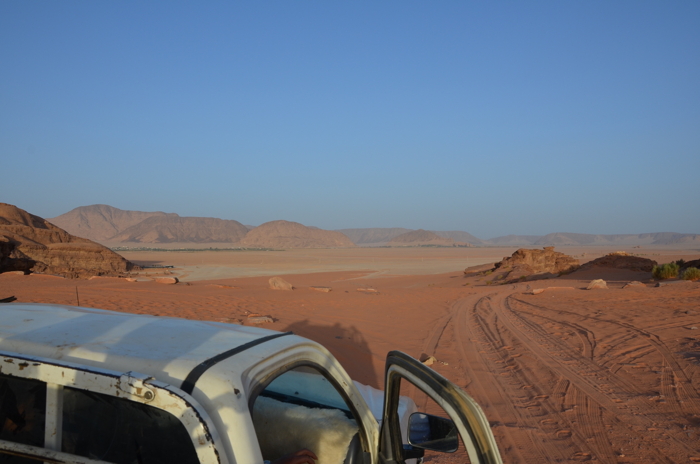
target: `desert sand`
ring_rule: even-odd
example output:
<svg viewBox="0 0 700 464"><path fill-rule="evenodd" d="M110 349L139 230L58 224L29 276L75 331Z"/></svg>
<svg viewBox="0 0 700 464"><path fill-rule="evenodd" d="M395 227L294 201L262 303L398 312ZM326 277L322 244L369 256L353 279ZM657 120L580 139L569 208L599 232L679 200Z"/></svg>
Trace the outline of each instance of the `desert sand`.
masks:
<svg viewBox="0 0 700 464"><path fill-rule="evenodd" d="M249 324L249 313L271 318L265 328L294 332L322 343L337 357L354 379L382 389L384 359L388 351L396 348L416 357L429 354L437 360L430 366L462 388L483 405L506 463L576 462L587 461L614 463L700 462L700 282L679 282L655 288L649 272L590 268L552 279L497 286L487 274L464 275L464 267L495 262L512 253L515 248L361 248L353 249L252 252L128 252L123 255L134 263L170 265L174 268L141 270L135 283L116 278L74 280L38 275L0 274L0 298L13 295L21 302L61 303L137 313ZM688 260L700 258L698 250L629 249L662 263L681 258ZM557 249L586 262L615 250L586 248ZM271 275L281 275L297 289L290 291L272 291L267 283ZM162 285L150 279L166 273L180 277L180 284ZM584 290L591 279L606 279L608 290ZM413 391L408 390L428 412L437 412ZM457 462L457 456L427 458L433 462ZM642 281L645 286L622 288L629 281ZM320 292L310 287L331 287L331 292ZM546 289L534 295L532 289Z"/></svg>

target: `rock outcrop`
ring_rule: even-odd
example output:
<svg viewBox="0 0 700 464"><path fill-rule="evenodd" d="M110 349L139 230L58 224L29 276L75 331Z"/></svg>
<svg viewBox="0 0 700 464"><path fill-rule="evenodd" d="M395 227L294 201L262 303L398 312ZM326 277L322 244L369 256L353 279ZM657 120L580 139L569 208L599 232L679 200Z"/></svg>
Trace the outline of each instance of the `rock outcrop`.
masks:
<svg viewBox="0 0 700 464"><path fill-rule="evenodd" d="M12 205L0 202L0 272L13 271L35 272L60 275L73 278L79 277L84 278L96 275L119 276L123 275L134 267L132 263L105 247L92 241L74 236L45 220Z"/></svg>
<svg viewBox="0 0 700 464"><path fill-rule="evenodd" d="M588 262L581 266L581 270L589 269L593 267L600 267L620 269L624 269L642 272L651 272L653 268L658 263L655 261L650 259L628 255L627 253L621 252L615 252Z"/></svg>
<svg viewBox="0 0 700 464"><path fill-rule="evenodd" d="M700 259L696 259L698 260L687 261L689 262L684 262L680 267L681 271L689 268L692 267L700 269Z"/></svg>
<svg viewBox="0 0 700 464"><path fill-rule="evenodd" d="M550 277L573 271L579 267L579 261L572 257L559 252L554 251L554 247L545 247L541 250L537 249L520 249L513 253L512 257L507 257L495 264L494 270L501 270L507 273L501 278L505 280L516 280L533 276L542 277Z"/></svg>
<svg viewBox="0 0 700 464"><path fill-rule="evenodd" d="M324 230L307 226L294 222L280 220L262 224L249 232L237 245L250 248L321 248L354 247L355 245L349 238L340 232Z"/></svg>
<svg viewBox="0 0 700 464"><path fill-rule="evenodd" d="M150 217L168 215L163 212L148 212L123 210L107 205L98 204L79 207L57 217L47 219L48 221L73 235L95 241L106 241L126 229Z"/></svg>
<svg viewBox="0 0 700 464"><path fill-rule="evenodd" d="M472 245L465 242L456 242L454 239L441 237L434 233L423 229L410 231L393 238L388 244L390 246L463 246L467 247Z"/></svg>

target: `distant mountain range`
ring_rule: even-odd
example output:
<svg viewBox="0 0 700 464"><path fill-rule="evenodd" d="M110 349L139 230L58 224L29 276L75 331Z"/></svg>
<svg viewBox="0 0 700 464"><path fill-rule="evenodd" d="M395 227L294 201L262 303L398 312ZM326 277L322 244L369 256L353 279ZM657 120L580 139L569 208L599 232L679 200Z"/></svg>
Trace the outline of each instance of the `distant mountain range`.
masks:
<svg viewBox="0 0 700 464"><path fill-rule="evenodd" d="M381 246L500 246L508 247L547 246L646 246L653 245L700 246L700 234L685 234L670 232L636 234L604 235L569 233L552 233L544 236L524 235L510 235L482 240L465 231L439 231L415 230L404 228L360 228L331 231L288 221L272 221L257 227L246 226L237 221L214 218L182 217L174 213L129 211L105 205L90 205L76 208L60 216L47 220L76 236L108 244L224 243L236 246L256 248L291 248Z"/></svg>

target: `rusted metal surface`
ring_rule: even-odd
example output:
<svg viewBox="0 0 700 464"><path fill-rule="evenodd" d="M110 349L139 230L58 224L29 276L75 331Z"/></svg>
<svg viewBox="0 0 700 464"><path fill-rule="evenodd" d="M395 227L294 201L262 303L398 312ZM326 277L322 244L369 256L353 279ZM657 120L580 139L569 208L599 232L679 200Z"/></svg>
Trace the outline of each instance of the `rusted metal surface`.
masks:
<svg viewBox="0 0 700 464"><path fill-rule="evenodd" d="M45 448L21 444L4 440L0 440L0 454L7 454L42 462L54 464L113 464L106 461L96 460L58 451L50 450Z"/></svg>
<svg viewBox="0 0 700 464"><path fill-rule="evenodd" d="M63 387L67 386L125 399L160 409L178 418L190 435L195 450L201 463L213 464L226 463L218 453L215 443L219 442L218 434L207 413L194 398L175 387L152 379L146 375L132 372L122 373L53 360L49 360L0 351L0 372L6 375L46 382L50 390L58 386ZM56 420L54 407L50 401L47 405L48 424L53 428L51 432L60 435L60 420Z"/></svg>

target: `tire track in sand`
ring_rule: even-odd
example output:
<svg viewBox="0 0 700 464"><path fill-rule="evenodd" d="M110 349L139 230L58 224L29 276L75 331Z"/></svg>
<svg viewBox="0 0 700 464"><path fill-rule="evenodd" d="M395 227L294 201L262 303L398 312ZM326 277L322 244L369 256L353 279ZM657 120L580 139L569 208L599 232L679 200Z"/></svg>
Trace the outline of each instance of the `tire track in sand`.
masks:
<svg viewBox="0 0 700 464"><path fill-rule="evenodd" d="M655 424L651 417L658 411L639 400L635 386L616 376L587 357L583 356L567 343L549 334L539 325L526 318L510 306L511 296L503 292L492 296L486 303L496 314L500 315L505 326L520 339L535 356L552 371L557 372L568 380L590 399L625 424L637 437L638 445L649 456L655 456L659 462L686 462L691 455L695 455L697 444L682 434L668 435L669 440L660 441L656 431ZM634 411L627 405L633 402L637 405L639 411ZM655 447L649 444L656 440ZM685 376L683 371L679 377ZM631 325L624 323L627 328ZM605 454L604 449L599 449Z"/></svg>
<svg viewBox="0 0 700 464"><path fill-rule="evenodd" d="M457 301L453 306L455 310L455 339L461 360L460 367L471 380L468 391L480 401L499 439L499 446L507 462L528 463L565 462L578 453L586 454L588 448L583 437L577 433L562 437L561 430L572 430L571 424L558 411L542 400L546 397L538 386L537 376L515 360L522 355L519 349L503 338L505 334L495 315L480 314L475 310L486 297L473 296ZM557 442L556 448L548 445L553 440Z"/></svg>

